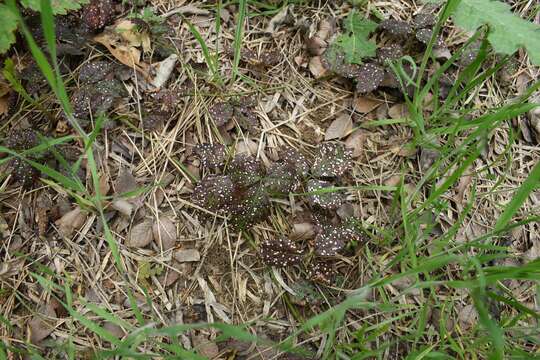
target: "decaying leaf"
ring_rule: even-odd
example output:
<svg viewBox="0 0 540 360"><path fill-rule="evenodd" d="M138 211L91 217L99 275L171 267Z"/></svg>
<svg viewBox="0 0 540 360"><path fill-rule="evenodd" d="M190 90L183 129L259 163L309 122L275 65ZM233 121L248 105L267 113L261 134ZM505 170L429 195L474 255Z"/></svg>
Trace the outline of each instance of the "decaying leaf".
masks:
<svg viewBox="0 0 540 360"><path fill-rule="evenodd" d="M126 245L132 247L136 248L140 248L144 247L148 245L152 242L153 238L153 221L150 219L146 219L141 222L133 226L130 231L126 240Z"/></svg>

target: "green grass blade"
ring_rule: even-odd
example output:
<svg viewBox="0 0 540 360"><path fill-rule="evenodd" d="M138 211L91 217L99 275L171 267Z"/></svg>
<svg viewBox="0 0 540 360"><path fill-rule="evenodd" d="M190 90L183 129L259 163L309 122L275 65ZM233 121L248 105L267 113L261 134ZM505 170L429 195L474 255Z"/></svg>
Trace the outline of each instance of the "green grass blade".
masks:
<svg viewBox="0 0 540 360"><path fill-rule="evenodd" d="M238 17L238 21L236 25L235 35L233 44L234 52L233 64L232 75L233 76L232 81L234 83L239 73L239 66L240 62L243 37L244 22L246 14L246 8L247 0L239 0Z"/></svg>

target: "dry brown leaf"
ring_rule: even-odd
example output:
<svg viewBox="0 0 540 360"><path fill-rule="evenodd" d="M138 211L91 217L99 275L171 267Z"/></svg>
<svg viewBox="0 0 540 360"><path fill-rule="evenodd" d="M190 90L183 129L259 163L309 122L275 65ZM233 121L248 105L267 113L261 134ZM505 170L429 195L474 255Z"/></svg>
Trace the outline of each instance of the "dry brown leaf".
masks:
<svg viewBox="0 0 540 360"><path fill-rule="evenodd" d="M25 263L25 259L22 257L14 258L10 260L6 261L0 263L0 280L5 280L20 273L24 267Z"/></svg>
<svg viewBox="0 0 540 360"><path fill-rule="evenodd" d="M365 97L359 96L361 97L357 97L354 101L354 110L360 113L365 114L370 112L375 109L381 104L383 103L382 101Z"/></svg>
<svg viewBox="0 0 540 360"><path fill-rule="evenodd" d="M345 144L347 148L352 150L352 157L355 158L360 157L363 152L365 143L368 137L368 132L361 130L356 130L346 139Z"/></svg>
<svg viewBox="0 0 540 360"><path fill-rule="evenodd" d="M120 43L118 41L117 35L113 34L110 32L103 32L93 38L93 40L105 46L114 57L121 63L129 67L135 68L140 73L147 79L149 78L148 70L148 65L140 61L141 57L141 51L133 46Z"/></svg>
<svg viewBox="0 0 540 360"><path fill-rule="evenodd" d="M304 222L302 223L295 223L293 226L292 233L291 231L290 237L291 239L300 240L306 240L314 238L315 234L314 224L308 222Z"/></svg>
<svg viewBox="0 0 540 360"><path fill-rule="evenodd" d="M200 254L198 250L194 249L183 249L176 251L174 254L175 260L181 263L184 262L192 262L199 261L200 259Z"/></svg>
<svg viewBox="0 0 540 360"><path fill-rule="evenodd" d="M176 226L174 222L167 216L164 215L159 217L159 220L154 223L152 228L154 241L159 245L161 244L163 251L166 251L174 247L177 239L176 232Z"/></svg>
<svg viewBox="0 0 540 360"><path fill-rule="evenodd" d="M118 176L115 182L115 191L118 195L134 191L139 187L135 178L129 170L123 167L119 172Z"/></svg>
<svg viewBox="0 0 540 360"><path fill-rule="evenodd" d="M106 322L103 326L104 329L108 331L116 337L116 338L121 339L125 334L124 330L119 326L118 325L111 322Z"/></svg>
<svg viewBox="0 0 540 360"><path fill-rule="evenodd" d="M54 306L52 302L47 304L38 310L38 314L34 315L28 323L28 329L30 341L33 345L38 343L50 335L54 329L54 325L53 325L51 320L47 320L47 318L56 318L56 314Z"/></svg>
<svg viewBox="0 0 540 360"><path fill-rule="evenodd" d="M115 199L111 204L112 208L116 210L127 217L130 217L135 207L135 205L127 200L123 199Z"/></svg>
<svg viewBox="0 0 540 360"><path fill-rule="evenodd" d="M0 117L8 114L9 110L9 96L3 96L5 97L0 97Z"/></svg>
<svg viewBox="0 0 540 360"><path fill-rule="evenodd" d="M309 65L308 66L310 71L315 78L319 78L325 75L327 71L327 70L323 65L320 56L314 56L316 57L312 57L309 61Z"/></svg>
<svg viewBox="0 0 540 360"><path fill-rule="evenodd" d="M458 320L460 325L463 330L467 330L473 327L476 323L478 319L478 314L473 304L469 304L458 310L459 311L458 316Z"/></svg>
<svg viewBox="0 0 540 360"><path fill-rule="evenodd" d="M136 24L127 19L123 19L118 22L115 26L115 33L118 33L121 37L121 38L127 42L127 44L133 47L142 47L145 53L151 50L150 42L150 38L149 34L145 31L139 32Z"/></svg>
<svg viewBox="0 0 540 360"><path fill-rule="evenodd" d="M213 359L219 355L219 350L218 346L204 335L200 334L201 335L196 335L192 337L193 345L198 354L209 359Z"/></svg>
<svg viewBox="0 0 540 360"><path fill-rule="evenodd" d="M325 135L325 141L336 139L340 139L348 135L352 129L352 117L348 114L341 114L333 121L327 129Z"/></svg>
<svg viewBox="0 0 540 360"><path fill-rule="evenodd" d="M388 111L388 113L391 119L400 119L408 117L409 114L408 109L406 104L394 104Z"/></svg>
<svg viewBox="0 0 540 360"><path fill-rule="evenodd" d="M132 228L128 236L126 245L131 247L140 248L144 247L151 243L153 239L153 231L152 233L153 221L150 219L145 219L144 221L132 227Z"/></svg>
<svg viewBox="0 0 540 360"><path fill-rule="evenodd" d="M77 206L77 207L67 213L55 222L61 235L68 238L72 236L72 234L82 226L85 222L87 218L87 213L83 211Z"/></svg>

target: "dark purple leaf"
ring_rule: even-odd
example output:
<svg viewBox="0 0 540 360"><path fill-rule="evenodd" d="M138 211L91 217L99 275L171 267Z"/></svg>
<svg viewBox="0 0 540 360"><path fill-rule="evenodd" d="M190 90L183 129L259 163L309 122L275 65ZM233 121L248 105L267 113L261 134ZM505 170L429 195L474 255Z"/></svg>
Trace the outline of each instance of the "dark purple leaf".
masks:
<svg viewBox="0 0 540 360"><path fill-rule="evenodd" d="M260 245L260 254L263 262L269 266L283 267L298 264L302 261L302 251L296 243L286 238L281 237L276 239L263 241Z"/></svg>
<svg viewBox="0 0 540 360"><path fill-rule="evenodd" d="M412 25L416 28L421 28L432 27L436 24L437 20L437 17L432 13L428 13L422 12L424 13L419 13L415 15L412 21Z"/></svg>
<svg viewBox="0 0 540 360"><path fill-rule="evenodd" d="M37 146L39 142L37 134L34 130L30 129L18 129L13 131L7 136L6 143L6 147L15 150L27 150Z"/></svg>
<svg viewBox="0 0 540 360"><path fill-rule="evenodd" d="M260 161L252 156L245 154L239 154L232 160L227 169L227 171L235 185L242 187L248 187L260 181L265 176L264 167Z"/></svg>
<svg viewBox="0 0 540 360"><path fill-rule="evenodd" d="M228 208L233 201L234 197L235 188L230 176L218 175L216 176L211 176L204 179L196 186L192 195L192 201L199 206L210 211L215 211Z"/></svg>
<svg viewBox="0 0 540 360"><path fill-rule="evenodd" d="M412 31L412 27L406 22L400 20L392 19L388 19L383 21L379 25L379 27L389 34L393 36L398 36L403 37L409 35Z"/></svg>
<svg viewBox="0 0 540 360"><path fill-rule="evenodd" d="M382 47L377 49L377 57L380 63L385 63L388 61L392 61L401 58L403 55L403 50L401 46L397 44L390 44L390 45Z"/></svg>
<svg viewBox="0 0 540 360"><path fill-rule="evenodd" d="M384 69L381 67L374 64L368 63L361 66L359 72L357 73L356 80L357 84L355 89L360 93L365 93L370 92L378 88L382 82L384 78Z"/></svg>
<svg viewBox="0 0 540 360"><path fill-rule="evenodd" d="M325 209L336 209L343 203L344 199L343 193L341 191L332 189L334 187L332 183L322 180L312 179L307 182L307 190L310 194L308 196L308 200L311 205Z"/></svg>
<svg viewBox="0 0 540 360"><path fill-rule="evenodd" d="M312 265L308 272L308 275L311 280L317 282L322 283L326 285L330 285L332 283L335 276L335 272L332 265L327 262L317 262Z"/></svg>
<svg viewBox="0 0 540 360"><path fill-rule="evenodd" d="M209 110L210 115L214 121L217 127L223 126L232 118L234 109L232 105L228 103L224 102L218 102L212 106Z"/></svg>
<svg viewBox="0 0 540 360"><path fill-rule="evenodd" d="M263 187L253 186L248 189L236 189L234 197L234 203L229 209L231 213L231 223L234 229L246 229L264 220L268 215L269 208L270 204L269 199Z"/></svg>
<svg viewBox="0 0 540 360"><path fill-rule="evenodd" d="M322 143L319 147L312 169L312 175L316 177L336 177L342 175L350 167L352 158L350 150L345 148L344 144L338 143Z"/></svg>
<svg viewBox="0 0 540 360"><path fill-rule="evenodd" d="M214 144L204 143L206 144L198 144L195 148L195 153L199 158L203 167L207 168L212 169L222 166L224 163L226 155L226 150L224 145L216 143Z"/></svg>
<svg viewBox="0 0 540 360"><path fill-rule="evenodd" d="M113 4L111 0L91 0L89 4L85 6L82 10L82 18L85 25L91 30L99 30L112 22L114 14Z"/></svg>
<svg viewBox="0 0 540 360"><path fill-rule="evenodd" d="M352 226L338 225L340 226L329 226L315 238L315 251L317 255L324 256L334 256L344 249L349 242L356 240L356 241L360 240L360 233Z"/></svg>

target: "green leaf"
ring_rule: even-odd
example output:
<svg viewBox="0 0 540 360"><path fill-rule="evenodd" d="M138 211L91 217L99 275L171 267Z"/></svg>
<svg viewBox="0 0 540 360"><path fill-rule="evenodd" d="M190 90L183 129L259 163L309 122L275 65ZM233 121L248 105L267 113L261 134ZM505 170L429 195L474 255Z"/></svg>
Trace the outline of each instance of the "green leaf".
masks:
<svg viewBox="0 0 540 360"><path fill-rule="evenodd" d="M360 37L354 36L340 35L336 40L336 44L343 49L345 56L346 61L349 63L360 64L363 58L370 57L374 56L376 51L376 45L368 40Z"/></svg>
<svg viewBox="0 0 540 360"><path fill-rule="evenodd" d="M75 10L79 10L83 4L87 4L90 0L51 0L51 5L54 15L65 15L69 11ZM39 12L41 9L41 0L21 0L20 2L23 6Z"/></svg>
<svg viewBox="0 0 540 360"><path fill-rule="evenodd" d="M363 58L375 56L377 45L369 40L369 34L377 28L377 24L371 20L363 18L359 12L353 10L345 20L344 22L344 26L348 33L338 36L333 45L339 48L339 49L345 56L346 63L357 64L361 64Z"/></svg>
<svg viewBox="0 0 540 360"><path fill-rule="evenodd" d="M2 19L0 22L0 54L5 53L16 40L14 33L17 27L18 23L17 16L13 13L11 9L4 4L0 4L0 18Z"/></svg>
<svg viewBox="0 0 540 360"><path fill-rule="evenodd" d="M540 65L540 26L531 22L525 20L512 13L510 6L502 2L494 0L462 0L458 6L454 15L454 20L457 25L469 31L474 31L479 27L483 25L488 25L490 29L488 39L492 45L495 51L505 54L512 54L521 47L525 48L528 52L531 60L535 65Z"/></svg>

